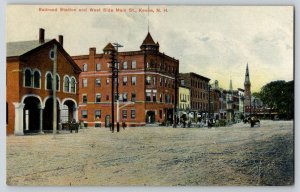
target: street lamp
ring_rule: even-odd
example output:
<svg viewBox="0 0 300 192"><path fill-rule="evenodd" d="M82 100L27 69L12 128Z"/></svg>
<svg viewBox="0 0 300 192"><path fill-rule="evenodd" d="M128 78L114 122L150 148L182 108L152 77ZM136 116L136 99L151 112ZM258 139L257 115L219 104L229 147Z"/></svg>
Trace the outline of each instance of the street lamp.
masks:
<svg viewBox="0 0 300 192"><path fill-rule="evenodd" d="M256 103L257 99L255 97L253 101L254 107L254 115L256 115Z"/></svg>
<svg viewBox="0 0 300 192"><path fill-rule="evenodd" d="M208 119L210 119L210 95L211 87L212 86L208 85Z"/></svg>
<svg viewBox="0 0 300 192"><path fill-rule="evenodd" d="M175 81L174 79L175 87L174 85L175 89L174 107L173 120L174 118L173 123L173 128L176 128L177 126L177 114L178 116L177 112L178 96L177 97L178 93L178 85L179 81L178 83L179 76L178 71L176 68L175 75Z"/></svg>
<svg viewBox="0 0 300 192"><path fill-rule="evenodd" d="M117 64L116 68L117 66L116 75L116 80L117 78L116 84L117 100L117 131L118 133L120 129L119 120L119 88L118 90L119 86L119 68L118 53L118 49L119 47L123 47L123 46L117 43L113 43L113 45L116 49L116 66Z"/></svg>

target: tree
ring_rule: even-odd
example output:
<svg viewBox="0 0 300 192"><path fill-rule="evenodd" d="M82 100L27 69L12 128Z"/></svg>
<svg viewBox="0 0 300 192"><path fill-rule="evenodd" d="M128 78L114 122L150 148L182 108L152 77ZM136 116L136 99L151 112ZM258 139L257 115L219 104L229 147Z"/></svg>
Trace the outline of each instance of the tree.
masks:
<svg viewBox="0 0 300 192"><path fill-rule="evenodd" d="M294 114L294 81L285 82L285 81L280 80L278 81L274 81L267 84L262 87L260 92L258 96L263 102L265 104L269 107L270 107L270 113L275 110L282 116L289 119L293 118Z"/></svg>

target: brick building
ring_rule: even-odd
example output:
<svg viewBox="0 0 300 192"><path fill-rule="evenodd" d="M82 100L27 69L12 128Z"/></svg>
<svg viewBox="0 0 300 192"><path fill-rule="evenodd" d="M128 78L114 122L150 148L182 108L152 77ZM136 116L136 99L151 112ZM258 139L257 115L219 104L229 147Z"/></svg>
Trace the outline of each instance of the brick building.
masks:
<svg viewBox="0 0 300 192"><path fill-rule="evenodd" d="M196 118L196 114L199 114L208 113L208 98L209 100L208 93L208 86L210 79L208 78L192 72L188 73L180 73L180 78L184 80L186 84L190 89L190 105L191 111L193 111Z"/></svg>
<svg viewBox="0 0 300 192"><path fill-rule="evenodd" d="M213 117L215 119L220 119L221 117L222 106L221 105L221 98L222 91L219 87L219 84L217 79L213 85L211 85L210 92L210 109L211 117Z"/></svg>
<svg viewBox="0 0 300 192"><path fill-rule="evenodd" d="M179 69L179 61L159 51L159 44L155 43L149 32L138 50L139 51L118 52L117 56L119 73L119 94L120 122L124 121L130 125L144 125L148 123L167 121L173 122L173 116L174 104L176 104L175 95L175 75ZM73 56L74 60L83 71L80 76L79 91L79 112L80 119L84 121L87 126L98 126L103 125L108 126L111 121L111 88L112 84L111 73L111 66L109 57L111 49L115 49L110 42L107 46L105 46L102 53L96 53L96 48L90 48L88 55ZM117 108L115 103L115 115L114 119L116 120Z"/></svg>
<svg viewBox="0 0 300 192"><path fill-rule="evenodd" d="M53 119L52 115L53 111L52 87L53 67L53 62L49 57L50 50L57 46L57 81L56 85L57 95L57 123L62 119L65 120L77 119L78 88L77 84L81 70L72 59L62 46L63 42L63 36L59 36L59 42L54 39L46 41L44 29L40 29L39 34L39 39L31 41L11 42L7 42L7 54L6 87L7 93L6 97L7 117L7 134L23 135L32 132L37 132L52 131L53 127Z"/></svg>

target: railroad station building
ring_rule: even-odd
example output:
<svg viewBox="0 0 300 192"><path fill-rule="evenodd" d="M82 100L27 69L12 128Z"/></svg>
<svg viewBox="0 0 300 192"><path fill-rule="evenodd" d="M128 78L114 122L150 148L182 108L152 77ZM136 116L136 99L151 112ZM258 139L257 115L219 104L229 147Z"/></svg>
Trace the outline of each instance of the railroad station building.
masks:
<svg viewBox="0 0 300 192"><path fill-rule="evenodd" d="M6 120L7 130L7 134L23 135L29 133L41 133L53 130L53 100L52 95L53 61L50 59L52 56L54 45L57 45L57 73L56 77L57 103L57 123L74 119L78 121L78 84L80 69L63 47L63 36L59 35L59 42L55 39L45 39L45 29L39 29L39 40L11 42L7 42L7 53L6 88L7 92L6 99L6 108L7 116Z"/></svg>

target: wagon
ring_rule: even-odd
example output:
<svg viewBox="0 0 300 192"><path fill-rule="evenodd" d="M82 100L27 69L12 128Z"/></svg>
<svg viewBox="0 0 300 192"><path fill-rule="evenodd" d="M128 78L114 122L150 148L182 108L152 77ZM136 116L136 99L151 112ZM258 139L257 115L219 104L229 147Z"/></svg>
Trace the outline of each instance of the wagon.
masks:
<svg viewBox="0 0 300 192"><path fill-rule="evenodd" d="M78 133L79 127L79 123L74 122L76 121L71 122L73 121L67 121L67 122L62 124L62 129L69 130L70 130L70 133L74 132L73 131L74 129L75 133Z"/></svg>

